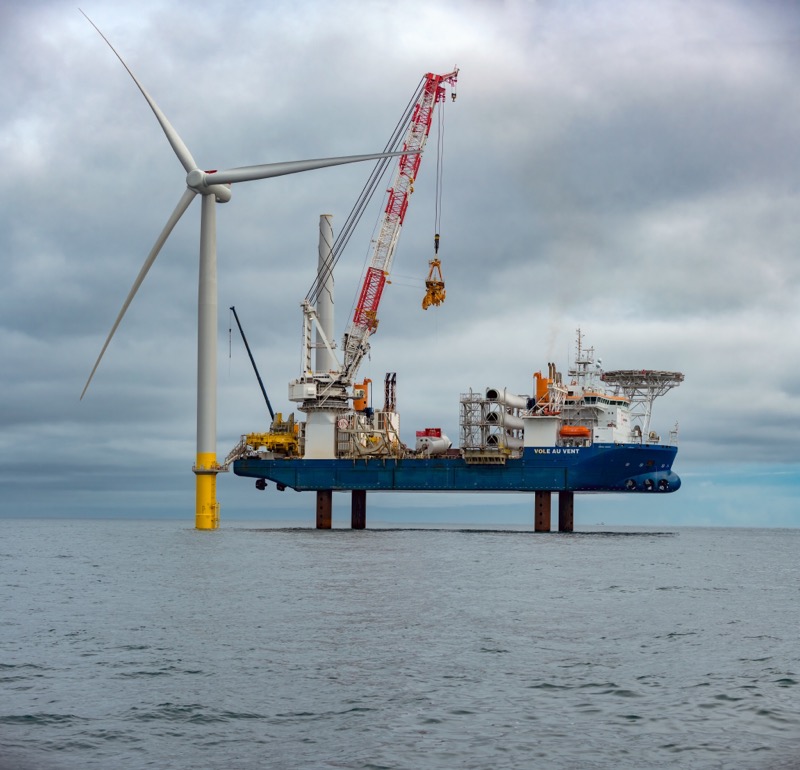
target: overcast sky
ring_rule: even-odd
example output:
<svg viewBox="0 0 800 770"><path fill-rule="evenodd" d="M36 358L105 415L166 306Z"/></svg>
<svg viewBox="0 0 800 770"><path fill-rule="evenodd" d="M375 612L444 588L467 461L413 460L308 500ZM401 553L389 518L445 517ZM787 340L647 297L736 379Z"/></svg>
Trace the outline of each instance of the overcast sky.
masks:
<svg viewBox="0 0 800 770"><path fill-rule="evenodd" d="M332 2L89 2L82 8L111 40L175 127L203 169L380 151L424 72L461 68L457 102L445 105L441 256L448 295L442 308L420 310L434 230L435 145L424 158L364 374L381 386L385 371L397 372L402 437L412 444L415 429L439 425L457 444L459 393L492 385L530 393L532 373L553 360L565 371L579 326L607 369L644 368L682 371L686 382L656 403L652 425L664 435L679 421L681 491L664 497L587 495L576 500L576 524L800 526L800 351L798 293L800 286L800 6L793 2ZM198 202L184 215L143 285L83 401L78 397L109 329L147 253L185 188L184 173L145 102L116 58L71 2L33 0L0 6L0 174L0 244L5 271L0 290L2 420L1 515L184 516L193 524ZM236 305L275 408L288 413L287 382L300 374L300 304L315 276L318 215L333 213L335 230L344 222L370 169L356 165L235 186L232 202L218 207L220 334L218 455L223 458L241 434L268 428L260 392L238 335L229 347L229 306ZM369 516L375 520L448 520L491 524L533 521L530 495L372 495ZM256 518L313 523L314 495L255 491L252 481L228 474L217 480L223 521ZM341 260L337 280L337 337L349 316L378 212L378 200ZM336 510L346 517L349 500L339 494Z"/></svg>

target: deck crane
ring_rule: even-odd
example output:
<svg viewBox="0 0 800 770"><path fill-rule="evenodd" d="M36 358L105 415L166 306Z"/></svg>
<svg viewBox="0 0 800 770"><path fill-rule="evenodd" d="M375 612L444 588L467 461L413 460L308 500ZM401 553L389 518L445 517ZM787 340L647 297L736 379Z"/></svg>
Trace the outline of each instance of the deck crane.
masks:
<svg viewBox="0 0 800 770"><path fill-rule="evenodd" d="M378 327L378 310L410 199L422 160L422 153L430 132L435 106L446 99L446 85L451 86L451 95L454 101L458 68L445 74L427 73L423 78L402 144L402 150L413 153L399 157L391 187L387 190L388 200L381 218L370 264L366 271L352 318L343 336L341 362L336 356L333 342L323 333L313 305L308 299L302 304L304 316L303 355L303 375L289 384L289 398L300 403L300 409L308 414L306 456L309 449L309 429L320 423L333 427L335 415L349 410L349 390L354 384L361 362L370 349L369 340ZM313 371L311 362L312 326L316 326L319 337L338 367L329 372ZM328 456L328 438L323 442L326 447L319 456Z"/></svg>
<svg viewBox="0 0 800 770"><path fill-rule="evenodd" d="M422 91L414 110L405 138L403 149L419 150L419 154L400 156L394 181L388 192L388 202L384 212L370 267L367 269L353 318L344 336L344 359L343 378L352 383L363 358L369 350L368 338L376 331L378 324L377 312L387 277L390 272L395 250L422 159L422 154L431 128L435 105L446 98L444 83L455 86L458 69L445 75L426 74Z"/></svg>

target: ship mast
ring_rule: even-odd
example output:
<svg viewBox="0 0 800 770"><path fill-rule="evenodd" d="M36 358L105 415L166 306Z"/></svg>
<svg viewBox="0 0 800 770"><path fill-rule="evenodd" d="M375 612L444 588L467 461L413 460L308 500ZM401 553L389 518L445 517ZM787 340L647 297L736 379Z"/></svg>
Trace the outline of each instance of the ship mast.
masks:
<svg viewBox="0 0 800 770"><path fill-rule="evenodd" d="M585 388L592 385L594 381L595 374L599 371L601 362L600 359L595 364L594 351L594 347L583 348L582 340L583 336L580 327L576 332L576 355L575 360L568 373L570 377L575 383Z"/></svg>

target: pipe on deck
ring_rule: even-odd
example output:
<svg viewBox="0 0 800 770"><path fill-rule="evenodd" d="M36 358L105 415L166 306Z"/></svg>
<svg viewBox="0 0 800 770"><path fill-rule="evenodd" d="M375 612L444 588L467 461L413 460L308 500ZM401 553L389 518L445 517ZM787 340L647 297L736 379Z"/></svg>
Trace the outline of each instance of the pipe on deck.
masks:
<svg viewBox="0 0 800 770"><path fill-rule="evenodd" d="M520 430L524 430L524 420L521 418L504 410L502 412L496 411L489 412L486 416L486 423L493 425L501 425L507 429Z"/></svg>
<svg viewBox="0 0 800 770"><path fill-rule="evenodd" d="M500 389L498 388L487 388L486 393L486 399L512 408L525 409L527 408L528 397L510 393L507 388Z"/></svg>

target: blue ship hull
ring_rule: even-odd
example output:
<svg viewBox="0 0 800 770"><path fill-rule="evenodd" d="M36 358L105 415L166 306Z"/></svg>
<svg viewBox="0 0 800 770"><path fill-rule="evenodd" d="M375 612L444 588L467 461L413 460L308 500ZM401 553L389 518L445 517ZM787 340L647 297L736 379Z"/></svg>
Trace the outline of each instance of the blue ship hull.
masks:
<svg viewBox="0 0 800 770"><path fill-rule="evenodd" d="M568 448L557 447L525 448L522 458L508 459L503 465L467 463L461 456L443 456L428 458L303 459L295 458L260 459L256 458L239 459L232 464L235 475L273 481L280 489L289 488L299 491L337 490L416 491L475 491L498 492L559 491L588 492L674 492L680 488L681 480L670 468L678 450L676 446L598 443L588 447Z"/></svg>

